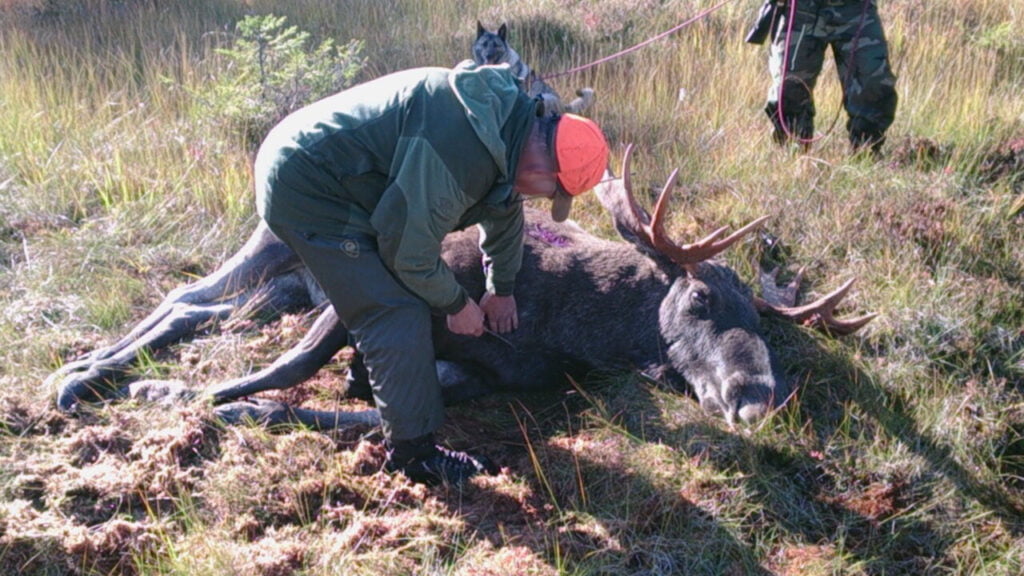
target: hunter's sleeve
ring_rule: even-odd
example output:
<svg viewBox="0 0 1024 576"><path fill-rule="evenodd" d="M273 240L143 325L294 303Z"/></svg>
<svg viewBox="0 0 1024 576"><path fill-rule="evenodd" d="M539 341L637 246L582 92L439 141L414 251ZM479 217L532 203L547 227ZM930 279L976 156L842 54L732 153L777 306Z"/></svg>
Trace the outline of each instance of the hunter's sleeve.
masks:
<svg viewBox="0 0 1024 576"><path fill-rule="evenodd" d="M440 158L426 140L419 138L405 138L400 143L400 149L396 157L400 162L393 172L394 180L385 191L371 217L370 222L377 232L380 255L385 264L405 286L433 307L451 315L462 309L468 297L466 291L456 280L453 273L441 257L441 243L445 236L453 230L467 206L466 197L458 186Z"/></svg>
<svg viewBox="0 0 1024 576"><path fill-rule="evenodd" d="M497 295L506 296L513 294L516 277L521 267L523 252L523 235L524 217L521 203L517 203L509 208L507 213L500 218L488 220L480 223L480 247L483 254L483 263L486 276L487 290Z"/></svg>

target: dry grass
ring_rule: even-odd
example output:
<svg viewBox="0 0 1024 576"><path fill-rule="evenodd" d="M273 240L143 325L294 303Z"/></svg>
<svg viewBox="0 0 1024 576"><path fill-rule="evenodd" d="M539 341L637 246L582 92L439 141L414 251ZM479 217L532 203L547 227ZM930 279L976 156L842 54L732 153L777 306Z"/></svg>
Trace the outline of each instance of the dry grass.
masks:
<svg viewBox="0 0 1024 576"><path fill-rule="evenodd" d="M451 410L444 434L454 445L483 451L506 467L498 477L476 479L462 492L418 486L379 472L384 457L370 430L333 434L217 426L201 405L170 409L122 402L69 418L52 409L53 393L39 384L60 363L117 338L173 287L209 271L241 243L255 223L249 195L249 153L233 134L189 118L190 95L209 83L226 30L246 13L278 13L319 37L366 40L366 78L415 65L448 65L467 56L477 18L492 27L506 20L518 50L538 71L555 72L610 54L672 26L716 2L410 2L124 1L0 0L0 337L0 574L346 574L802 574L1021 574L1024 566L1024 240L1020 225L1024 160L1024 15L1013 0L892 0L881 4L899 78L900 106L884 161L848 157L833 65L827 65L818 92L820 141L804 156L773 148L761 108L768 81L762 49L741 43L755 4L735 2L672 37L625 58L552 83L564 94L590 84L600 97L593 111L614 144L637 143L636 182L658 187L673 167L682 168L672 226L680 237L767 214L793 265L806 265L812 294L857 277L848 309L882 313L863 333L840 341L776 322L765 322L769 340L802 390L784 410L755 430L736 431L703 414L690 398L625 374L597 382L591 388L526 398L494 397ZM278 320L234 319L223 332L202 336L148 361L142 372L199 386L261 367L299 338L309 321L290 315ZM320 408L339 404L337 366L282 398ZM587 198L573 213L590 230L612 233L596 201ZM749 279L755 244L732 249L729 261Z"/></svg>

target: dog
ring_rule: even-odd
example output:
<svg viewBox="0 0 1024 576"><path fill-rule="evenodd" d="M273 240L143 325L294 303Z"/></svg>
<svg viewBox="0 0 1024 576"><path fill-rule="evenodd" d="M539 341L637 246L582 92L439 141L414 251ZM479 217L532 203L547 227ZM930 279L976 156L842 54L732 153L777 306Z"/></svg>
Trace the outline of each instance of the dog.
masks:
<svg viewBox="0 0 1024 576"><path fill-rule="evenodd" d="M473 61L478 65L490 65L507 64L512 72L519 80L527 93L538 101L538 116L558 115L566 113L579 114L594 102L594 91L590 88L584 88L577 91L577 98L565 106L557 92L546 83L521 59L519 55L508 43L508 27L504 22L497 31L491 31L484 27L481 22L477 20L477 34L471 50Z"/></svg>
<svg viewBox="0 0 1024 576"><path fill-rule="evenodd" d="M507 25L503 23L496 32L486 29L478 20L477 25L477 35L472 47L472 58L477 65L487 65L508 64L515 77L525 84L532 72L528 66L521 59L519 55L507 42Z"/></svg>

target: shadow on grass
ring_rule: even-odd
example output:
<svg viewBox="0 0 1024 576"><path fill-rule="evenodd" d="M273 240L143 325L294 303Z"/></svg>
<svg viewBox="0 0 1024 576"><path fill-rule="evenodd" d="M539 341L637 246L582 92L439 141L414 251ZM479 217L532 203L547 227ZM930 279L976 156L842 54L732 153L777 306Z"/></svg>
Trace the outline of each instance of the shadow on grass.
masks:
<svg viewBox="0 0 1024 576"><path fill-rule="evenodd" d="M958 462L953 448L921 430L904 399L891 393L858 367L843 353L832 353L794 327L773 327L772 345L790 358L800 360L798 380L816 388L798 391L800 398L778 415L809 427L820 446L837 444L835 453L821 454L811 447L759 441L758 435L738 435L700 421L667 432L669 438L694 457L711 445L731 446L711 459L719 470L739 472L746 480L746 491L762 506L771 527L795 534L806 543L839 542L845 551L868 574L899 573L925 573L956 559L944 558L958 530L946 524L943 512L928 514L934 508L950 505L955 510L973 503L984 509L984 513L1001 520L1004 528L1016 538L1023 534L1024 514L1020 498L1008 493L1004 487L987 482ZM878 438L896 441L927 465L911 479L904 472L863 468L860 458ZM949 481L964 504L945 502L942 495L933 493L937 476ZM858 417L851 417L851 406L859 408ZM856 444L851 451L845 448L844 443Z"/></svg>
<svg viewBox="0 0 1024 576"><path fill-rule="evenodd" d="M508 396L489 397L451 411L454 442L478 447L512 469L513 475L527 480L545 508L546 537L504 540L495 545L532 541L535 553L555 563L624 573L769 574L777 561L785 565L788 548L825 549L823 563L863 574L920 573L958 567L957 552L951 550L972 528L948 524L948 515L979 517L960 509L979 507L1016 538L1024 532L1024 513L1020 499L957 462L953 448L923 431L903 399L889 392L841 352L834 352L799 328L771 326L769 338L795 372L795 381L811 383L775 419L786 423L777 430L735 431L694 409L682 417L665 411L664 392L648 382L618 383L556 397L516 399ZM877 441L898 443L923 465L881 467L866 464ZM492 534L503 518L484 514L475 526L481 534ZM946 501L939 478L948 481L960 502ZM588 425L596 411L610 416L598 426ZM645 452L639 465L627 453ZM465 504L461 499L448 502L455 507Z"/></svg>
<svg viewBox="0 0 1024 576"><path fill-rule="evenodd" d="M1024 503L1019 494L1014 495L1000 486L985 482L976 474L959 463L952 447L922 430L903 398L889 391L868 374L858 368L844 355L829 352L812 340L805 338L792 339L793 327L788 327L790 340L797 346L786 351L798 358L808 359L813 365L802 366L807 381L835 383L820 392L832 406L821 408L804 403L800 406L802 421L810 422L819 438L826 438L837 434L848 416L845 412L836 414L835 408L855 404L871 420L863 426L868 433L883 432L888 438L898 441L916 456L928 463L928 472L944 477L955 486L960 497L967 501L974 501L989 513L1005 522L1007 528L1015 537L1024 534Z"/></svg>
<svg viewBox="0 0 1024 576"><path fill-rule="evenodd" d="M606 385L582 395L578 393L492 396L452 409L446 430L455 444L475 445L508 469L512 477L524 480L531 490L525 501L485 490L465 494L451 491L444 501L470 524L473 532L497 546L527 546L537 556L568 573L635 574L723 574L768 575L755 548L737 537L735 527L725 526L672 476L678 453L670 447L642 441L623 431L589 427L586 422L589 403L607 394L619 395L620 385ZM627 453L650 448L653 452L640 458L656 462L652 467L631 460ZM651 400L634 387L629 397L642 403ZM657 410L653 404L634 407L649 414Z"/></svg>

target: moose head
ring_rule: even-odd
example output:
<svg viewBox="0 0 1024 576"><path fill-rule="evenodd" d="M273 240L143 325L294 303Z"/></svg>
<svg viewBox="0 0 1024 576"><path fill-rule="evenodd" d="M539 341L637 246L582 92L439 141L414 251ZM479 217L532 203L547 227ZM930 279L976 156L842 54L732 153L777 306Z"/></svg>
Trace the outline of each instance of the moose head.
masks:
<svg viewBox="0 0 1024 576"><path fill-rule="evenodd" d="M622 179L607 179L594 190L610 214L619 233L654 262L669 278L668 289L658 308L658 328L666 345L667 365L689 383L704 409L721 415L729 422L754 423L786 401L792 391L759 330L759 312L773 314L838 334L851 334L871 320L874 314L846 320L835 319L833 311L852 285L852 281L808 306L793 307L802 273L788 286L780 288L775 283L777 271L761 273L764 297L754 297L731 269L712 259L762 224L768 218L764 215L726 236L727 228L722 227L693 244L678 244L667 236L664 224L670 197L678 172L674 170L660 192L651 217L638 203L632 191L630 165L633 149L630 145L625 151Z"/></svg>

